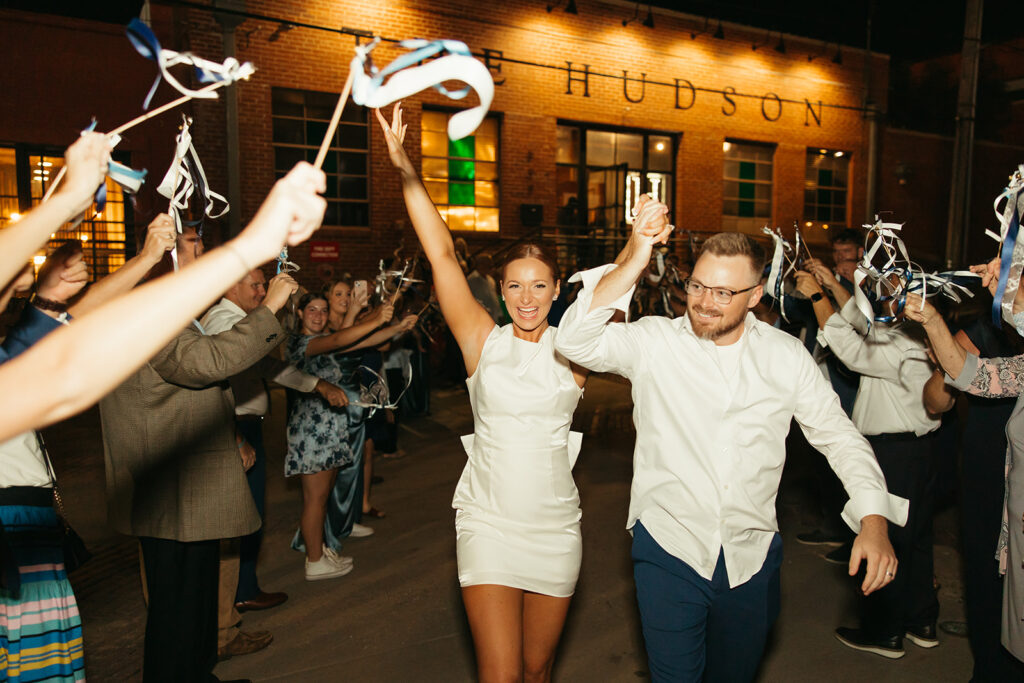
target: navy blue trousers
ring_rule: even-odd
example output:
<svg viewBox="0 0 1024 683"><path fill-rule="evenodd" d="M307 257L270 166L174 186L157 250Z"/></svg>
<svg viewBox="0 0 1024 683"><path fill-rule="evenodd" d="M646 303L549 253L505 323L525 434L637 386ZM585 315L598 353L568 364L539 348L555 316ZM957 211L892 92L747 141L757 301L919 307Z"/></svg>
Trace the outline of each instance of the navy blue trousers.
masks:
<svg viewBox="0 0 1024 683"><path fill-rule="evenodd" d="M684 562L665 551L638 521L633 528L632 556L637 594L651 677L655 683L710 682L750 682L756 674L769 632L779 613L780 591L779 573L782 557L782 538L777 533L771 543L767 557L760 571L742 585L730 589L723 555L721 550L712 580L706 580Z"/></svg>
<svg viewBox="0 0 1024 683"><path fill-rule="evenodd" d="M256 566L263 536L263 523L265 516L266 458L263 440L261 420L246 419L237 421L237 428L242 437L255 449L255 463L246 473L247 481L261 520L261 527L254 532L241 538L239 553L240 558L238 586L236 592L236 603L256 598L261 593L256 574Z"/></svg>

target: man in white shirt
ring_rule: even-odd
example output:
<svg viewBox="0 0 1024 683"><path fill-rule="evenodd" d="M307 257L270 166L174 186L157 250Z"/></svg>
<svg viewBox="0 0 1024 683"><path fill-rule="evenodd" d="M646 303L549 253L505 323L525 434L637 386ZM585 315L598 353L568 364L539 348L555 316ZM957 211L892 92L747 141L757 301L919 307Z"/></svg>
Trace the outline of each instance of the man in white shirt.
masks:
<svg viewBox="0 0 1024 683"><path fill-rule="evenodd" d="M861 375L851 419L871 445L891 491L911 501L906 525L891 528L890 534L902 572L890 586L862 602L861 628L837 628L836 636L845 646L894 659L904 656L903 636L922 648L938 646L936 628L939 606L934 587L932 519L935 488L934 448L941 420L926 409L923 398L924 387L934 372L921 327L913 323L901 325L875 321L870 327L853 298L838 282L830 270L816 262L810 262L809 273L798 273L798 287L811 298L819 325L818 342L829 349L845 366ZM830 301L822 296L820 283L834 293L840 311L835 313Z"/></svg>
<svg viewBox="0 0 1024 683"><path fill-rule="evenodd" d="M316 391L333 406L344 406L348 401L342 388L301 371L274 357L267 356L240 374L229 379L235 402L236 429L240 439L240 449L246 443L254 452L254 462L245 474L261 521L264 517L266 459L262 435L262 421L270 407L264 381L270 380L288 388L305 393ZM220 647L222 651L233 641L239 612L271 608L285 601L288 596L283 592L265 593L259 586L256 574L256 565L262 538L262 528L241 539L237 555L229 554L221 560L221 589L231 594L220 599L230 601L221 608ZM200 322L205 334L214 335L230 329L262 303L267 293L267 281L261 269L254 269L225 293L223 298L206 313ZM285 275L278 278L293 280ZM231 612L230 605L234 605L235 612Z"/></svg>
<svg viewBox="0 0 1024 683"><path fill-rule="evenodd" d="M889 583L896 572L895 558L887 537L886 518L902 524L907 503L889 494L869 446L840 408L838 399L800 341L757 320L749 311L762 297L763 250L746 235L724 233L708 239L687 283L688 315L674 319L647 317L632 323L606 324L616 308L624 311L633 286L649 260L652 246L669 235L656 221L636 219L627 254L618 267L608 266L575 275L585 286L562 319L555 347L569 359L591 370L621 374L631 380L637 438L628 525L633 531L634 576L653 681L750 680L755 674L770 629L778 613L781 545L775 513L775 500L785 459L784 440L794 417L811 444L824 454L852 497L842 515L858 536L850 560L851 576L865 559L868 568L861 589L867 594Z"/></svg>

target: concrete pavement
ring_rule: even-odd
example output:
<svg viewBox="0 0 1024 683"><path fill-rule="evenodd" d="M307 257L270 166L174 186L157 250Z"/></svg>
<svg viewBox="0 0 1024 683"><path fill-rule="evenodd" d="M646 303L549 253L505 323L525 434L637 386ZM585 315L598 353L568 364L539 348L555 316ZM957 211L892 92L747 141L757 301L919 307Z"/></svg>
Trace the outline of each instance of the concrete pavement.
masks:
<svg viewBox="0 0 1024 683"><path fill-rule="evenodd" d="M305 583L302 556L287 548L301 509L298 482L283 479L283 400L275 392L274 415L265 425L268 448L268 518L259 574L264 590L289 592L289 601L274 610L244 614L243 629L273 631L275 641L264 651L221 663L214 672L221 678L247 677L261 681L471 681L474 677L472 640L461 605L457 580L451 495L466 458L457 437L472 431L472 418L464 390L435 391L431 415L406 421L399 438L409 457L377 464L384 483L374 488L374 505L388 513L385 519L368 521L377 531L371 538L349 540L343 552L355 558L355 571L342 579ZM585 433L583 451L574 473L582 499L584 551L581 577L559 650L554 679L564 681L632 681L649 679L633 590L626 520L633 440L628 385L614 378L593 377L578 410L574 426ZM970 678L971 658L966 639L940 634L941 646L927 652L906 642L907 656L897 662L846 649L831 636L836 625L856 625L853 590L843 568L824 563L818 549L796 544L795 534L815 526L806 491L810 478L799 463L788 463L779 500L779 517L785 542L782 576L782 611L760 673L760 681L966 681ZM97 556L72 578L84 620L87 673L91 680L136 680L140 677L144 612L138 572L137 543L111 533L104 520L102 451L97 416L93 411L46 431L70 517ZM937 521L936 570L942 605L941 620L963 619L959 559L953 547L955 519L947 512Z"/></svg>

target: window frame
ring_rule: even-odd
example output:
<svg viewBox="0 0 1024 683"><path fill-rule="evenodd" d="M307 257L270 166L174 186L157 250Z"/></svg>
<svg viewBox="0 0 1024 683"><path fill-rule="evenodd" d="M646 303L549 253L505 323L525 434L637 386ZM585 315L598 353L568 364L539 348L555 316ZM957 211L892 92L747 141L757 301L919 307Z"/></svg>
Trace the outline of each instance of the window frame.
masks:
<svg viewBox="0 0 1024 683"><path fill-rule="evenodd" d="M337 178L337 197L324 196L328 203L324 227L330 229L357 230L368 230L372 225L373 214L372 193L371 121L366 109L352 107L345 110L362 111L363 121L340 120L334 139L328 149L328 153L359 153L365 155L365 173L342 173L340 167L334 173L328 174L328 183L331 177ZM307 161L313 163L322 141L299 143L278 141L275 136L275 124L278 120L302 122L303 135L306 139L308 123L329 125L330 118L310 117L308 113L310 105L305 95L329 96L336 100L339 94L331 92L272 85L270 100L270 139L272 155L272 168L276 181L291 169L278 168L277 161L278 149L302 150ZM341 125L360 125L365 128L366 149L344 147L338 144ZM276 94L283 91L300 94L303 98L303 115L299 116L275 111ZM365 184L365 199L348 199L342 195L340 184L341 178L361 178ZM342 220L343 213L339 205L363 205L366 218L365 225L347 223ZM331 215L331 203L337 206L338 223L327 223L327 217Z"/></svg>
<svg viewBox="0 0 1024 683"><path fill-rule="evenodd" d="M590 226L589 217L590 208L587 181L589 171L607 170L614 168L587 164L587 149L588 133L593 132L613 133L643 136L642 168L631 168L624 163L617 166L626 166L626 180L631 172L639 172L645 181L648 173L660 173L669 177L669 187L666 191L666 196L669 200L669 221L673 224L676 210L676 193L678 178L678 152L682 135L678 132L655 129L621 126L566 119L559 119L555 122L557 127L575 128L579 131L576 163L557 162L557 131L556 136L556 185L559 167L577 169L577 186L578 214L576 222L563 223L556 220L558 227L577 227L584 228ZM652 137L667 137L671 142L671 171L651 169L650 164L650 142ZM627 218L624 214L620 219L624 225ZM623 206L625 209L625 197L622 197Z"/></svg>
<svg viewBox="0 0 1024 683"><path fill-rule="evenodd" d="M803 221L826 226L833 226L844 227L848 225L850 213L851 179L852 154L849 150L829 149L818 147L807 147L805 158ZM809 176L810 169L814 167L811 160L816 157L829 159L831 164L842 158L841 164L845 164L846 180L846 186L831 185L825 186L818 184L817 174L813 181ZM821 204L816 201L812 203L807 202L807 193L814 192L817 199L819 191L826 191L834 193L841 192L844 196L841 204L833 201L826 204ZM826 219L819 218L818 210L823 207L829 207L829 215ZM835 210L841 206L842 211L842 217L837 219Z"/></svg>
<svg viewBox="0 0 1024 683"><path fill-rule="evenodd" d="M721 225L722 229L742 229L742 221L772 223L775 207L775 157L778 147L776 143L738 138L726 137L723 142L732 145L738 145L769 150L771 155L771 161L767 163L757 159L751 160L732 158L728 156L728 151L723 149L722 178L722 204ZM738 176L734 177L727 175L727 168L730 161L754 163L755 165L768 165L770 169L770 178L766 180L758 180L756 172L753 179L743 178ZM731 197L726 194L726 187L729 182L744 183L751 183L755 186L767 186L769 190L769 196L767 200L757 198L755 189L755 197L750 199L739 196ZM738 202L752 201L754 205L754 214L750 216L745 216L739 213L728 213L726 207L726 203L733 200ZM767 205L767 215L762 216L757 214L757 204ZM737 225L725 226L727 220ZM756 230L759 226L753 225L750 229Z"/></svg>

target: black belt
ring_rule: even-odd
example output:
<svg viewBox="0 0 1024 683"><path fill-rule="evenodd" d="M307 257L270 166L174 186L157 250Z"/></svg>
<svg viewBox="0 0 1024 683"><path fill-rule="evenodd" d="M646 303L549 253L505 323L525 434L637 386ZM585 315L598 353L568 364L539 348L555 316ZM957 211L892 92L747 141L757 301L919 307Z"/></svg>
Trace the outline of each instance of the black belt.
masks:
<svg viewBox="0 0 1024 683"><path fill-rule="evenodd" d="M886 441L908 441L927 438L931 437L937 433L934 429L932 432L919 436L913 432L889 433L870 435L865 435L869 441L873 440Z"/></svg>
<svg viewBox="0 0 1024 683"><path fill-rule="evenodd" d="M0 505L16 505L36 507L52 507L54 499L53 489L48 487L16 486L14 487L0 488Z"/></svg>

